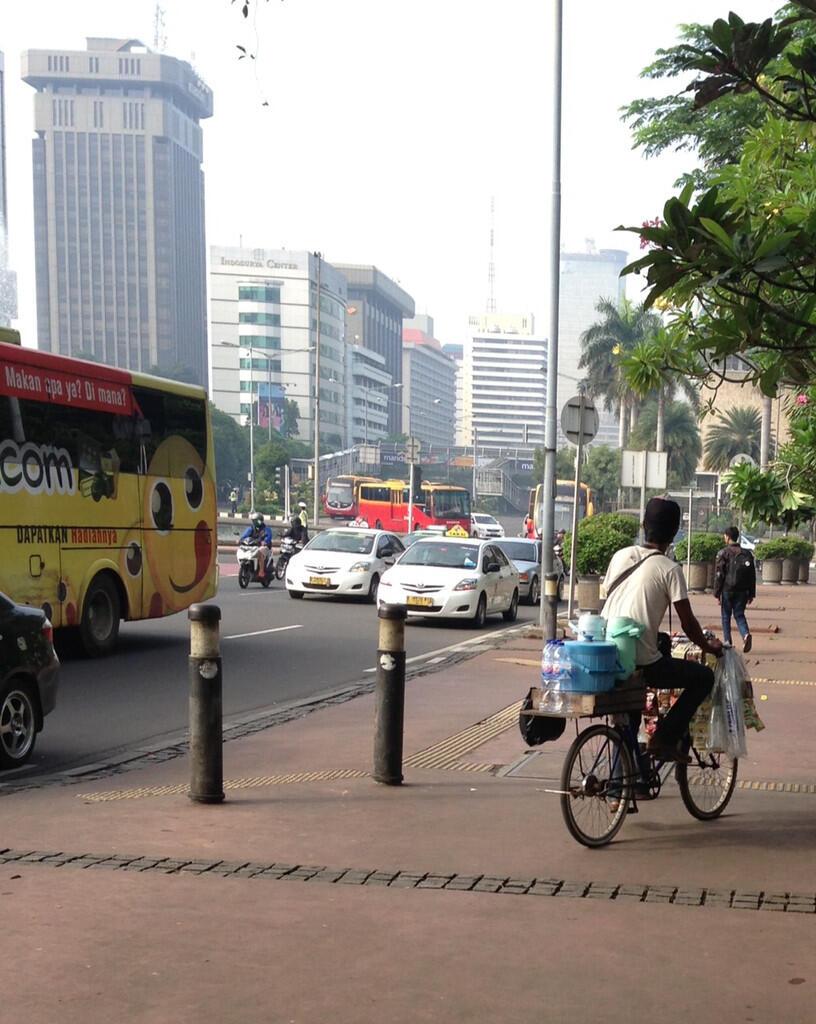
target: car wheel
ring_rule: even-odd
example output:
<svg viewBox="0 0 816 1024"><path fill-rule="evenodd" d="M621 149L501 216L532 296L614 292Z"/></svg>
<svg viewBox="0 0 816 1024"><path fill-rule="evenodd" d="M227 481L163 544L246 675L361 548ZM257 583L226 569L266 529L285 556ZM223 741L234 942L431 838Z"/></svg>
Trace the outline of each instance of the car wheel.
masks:
<svg viewBox="0 0 816 1024"><path fill-rule="evenodd" d="M246 589L250 581L251 570L248 562L242 562L239 569L238 581L240 589Z"/></svg>
<svg viewBox="0 0 816 1024"><path fill-rule="evenodd" d="M481 628L485 625L486 617L486 597L483 592L478 599L477 607L472 620L472 623L475 628Z"/></svg>
<svg viewBox="0 0 816 1024"><path fill-rule="evenodd" d="M368 603L376 604L378 588L379 586L379 577L375 572L372 576L366 599Z"/></svg>
<svg viewBox="0 0 816 1024"><path fill-rule="evenodd" d="M0 689L0 768L11 768L24 764L32 754L35 744L37 728L37 710L29 684L20 680L13 680Z"/></svg>
<svg viewBox="0 0 816 1024"><path fill-rule="evenodd" d="M116 586L108 576L101 574L94 578L89 587L85 598L80 626L80 638L85 654L90 657L100 657L111 652L117 643L121 615L120 600Z"/></svg>
<svg viewBox="0 0 816 1024"><path fill-rule="evenodd" d="M504 621L508 622L512 622L516 620L518 611L518 590L514 588L514 590L509 608L502 613Z"/></svg>
<svg viewBox="0 0 816 1024"><path fill-rule="evenodd" d="M531 605L537 604L540 596L539 591L538 577L534 576L531 581L528 598Z"/></svg>
<svg viewBox="0 0 816 1024"><path fill-rule="evenodd" d="M290 598L295 599L302 599L304 596L304 592L300 591L290 590L288 592Z"/></svg>

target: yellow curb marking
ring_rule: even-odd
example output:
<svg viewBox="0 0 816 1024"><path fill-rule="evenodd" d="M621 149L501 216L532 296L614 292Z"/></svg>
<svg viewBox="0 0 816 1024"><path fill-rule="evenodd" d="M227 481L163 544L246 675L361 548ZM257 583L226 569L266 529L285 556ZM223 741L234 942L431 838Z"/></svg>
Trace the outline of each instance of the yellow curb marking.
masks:
<svg viewBox="0 0 816 1024"><path fill-rule="evenodd" d="M791 680L787 679L783 680L749 676L753 685L759 684L764 685L776 684L781 685L808 686L816 686L816 681Z"/></svg>
<svg viewBox="0 0 816 1024"><path fill-rule="evenodd" d="M516 724L522 701L517 701L493 715L466 729L406 758L404 764L408 767L441 768L452 768L462 756Z"/></svg>
<svg viewBox="0 0 816 1024"><path fill-rule="evenodd" d="M357 769L335 769L318 771L290 773L285 775L242 778L224 781L223 786L224 790L231 790L316 781L325 781L352 778L364 778L370 773ZM171 785L146 787L131 789L77 794L78 798L91 802L106 802L127 799L136 799L151 796L178 795L189 792L189 782Z"/></svg>

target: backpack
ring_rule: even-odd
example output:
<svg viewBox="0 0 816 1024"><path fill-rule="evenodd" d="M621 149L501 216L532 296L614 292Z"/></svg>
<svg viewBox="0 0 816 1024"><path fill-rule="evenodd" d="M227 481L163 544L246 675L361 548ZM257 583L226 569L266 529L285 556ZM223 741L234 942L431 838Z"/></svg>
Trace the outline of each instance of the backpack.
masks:
<svg viewBox="0 0 816 1024"><path fill-rule="evenodd" d="M724 584L724 589L731 591L749 591L755 586L755 567L753 554L749 549L741 548L737 551L731 549L729 556Z"/></svg>

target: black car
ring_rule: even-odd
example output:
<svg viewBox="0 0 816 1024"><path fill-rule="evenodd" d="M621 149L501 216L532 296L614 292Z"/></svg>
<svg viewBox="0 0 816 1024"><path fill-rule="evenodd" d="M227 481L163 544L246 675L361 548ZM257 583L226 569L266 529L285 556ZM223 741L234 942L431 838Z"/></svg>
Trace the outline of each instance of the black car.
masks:
<svg viewBox="0 0 816 1024"><path fill-rule="evenodd" d="M47 616L39 609L17 604L0 592L0 769L20 766L29 759L34 749L37 733L42 729L44 718L55 708L59 671L59 662L53 647L53 629Z"/></svg>

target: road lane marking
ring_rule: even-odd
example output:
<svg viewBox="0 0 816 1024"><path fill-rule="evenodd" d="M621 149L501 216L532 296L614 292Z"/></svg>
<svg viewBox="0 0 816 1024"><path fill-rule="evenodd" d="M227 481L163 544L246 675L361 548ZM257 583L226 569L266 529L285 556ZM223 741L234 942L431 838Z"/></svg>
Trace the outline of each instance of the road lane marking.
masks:
<svg viewBox="0 0 816 1024"><path fill-rule="evenodd" d="M512 634L513 630L501 630L494 633L483 635L455 643L442 648L426 652L406 659L405 665L420 661L433 658L450 653L471 653L474 647L486 644L488 640L499 636ZM376 666L364 669L364 673L368 674L376 672Z"/></svg>
<svg viewBox="0 0 816 1024"><path fill-rule="evenodd" d="M223 637L224 640L250 637L269 634L281 631L303 628L303 624L297 624L295 625L291 625L240 634L234 634Z"/></svg>

